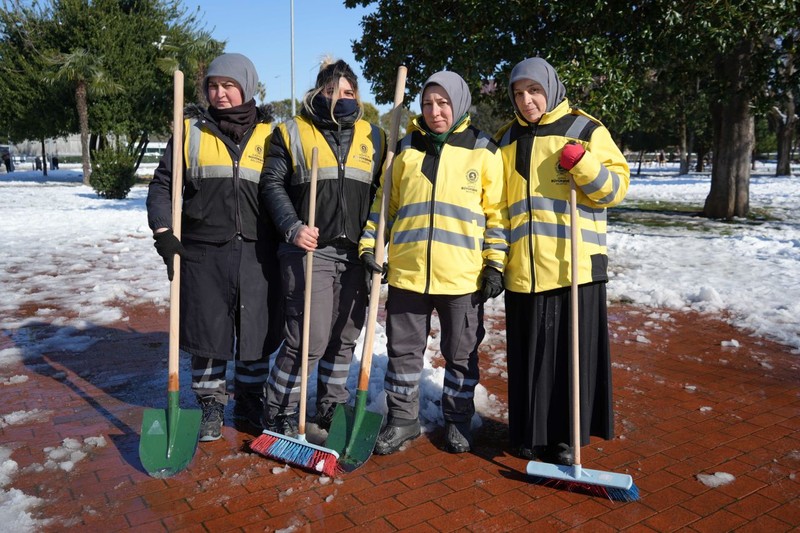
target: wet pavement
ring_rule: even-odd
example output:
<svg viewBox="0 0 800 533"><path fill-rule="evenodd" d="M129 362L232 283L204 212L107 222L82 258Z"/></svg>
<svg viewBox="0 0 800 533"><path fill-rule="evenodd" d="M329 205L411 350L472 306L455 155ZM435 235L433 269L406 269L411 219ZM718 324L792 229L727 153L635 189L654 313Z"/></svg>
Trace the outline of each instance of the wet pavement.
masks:
<svg viewBox="0 0 800 533"><path fill-rule="evenodd" d="M48 350L22 354L21 361L0 366L0 449L11 450L8 459L19 466L0 484L0 507L19 506L20 499L30 502L25 509L34 531L338 531L355 529L369 531L622 531L792 531L800 526L800 355L781 345L751 336L712 317L613 305L611 312L617 438L611 441L594 440L581 450L584 467L632 475L641 495L639 501L626 503L530 483L525 473L526 461L509 455L505 447L507 428L502 416L484 417L473 452L454 456L443 451L443 429L427 432L393 456L374 456L360 469L334 478L322 477L248 452L246 444L257 432L232 427L232 401L228 406L222 440L200 444L189 467L165 480L148 476L139 460L138 449L143 409L166 406L166 389L153 388L166 377L167 315L148 308L125 309L126 321L85 332L88 337L102 339L83 350L64 351L55 341ZM492 359L484 353L482 384L503 403L506 383L502 372L487 371ZM25 326L25 335L45 338L59 329L43 321ZM0 352L24 345L18 331L0 334ZM184 392L182 408L195 407L190 395ZM493 335L489 352L503 352ZM503 328L502 316L490 319L493 328ZM7 521L0 531L20 529Z"/></svg>

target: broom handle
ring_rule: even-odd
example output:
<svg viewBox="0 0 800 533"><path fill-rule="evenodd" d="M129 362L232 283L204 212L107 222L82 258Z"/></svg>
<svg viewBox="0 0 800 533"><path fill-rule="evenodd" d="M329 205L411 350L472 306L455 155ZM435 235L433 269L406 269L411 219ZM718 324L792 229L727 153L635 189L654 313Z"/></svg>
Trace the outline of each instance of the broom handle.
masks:
<svg viewBox="0 0 800 533"><path fill-rule="evenodd" d="M571 371L572 429L573 465L581 466L580 450L580 437L581 431L579 354L580 356L579 337L578 280L578 247L579 225L577 206L577 193L574 179L570 176L570 230L571 252L571 324L572 328L571 347Z"/></svg>
<svg viewBox="0 0 800 533"><path fill-rule="evenodd" d="M313 251L306 251L305 281L303 319L303 326L301 352L301 385L299 409L298 431L301 436L305 434L306 405L307 401L308 361L309 347L311 303L313 265ZM312 152L312 163L309 199L308 228L314 228L316 215L316 197L318 166L318 147L313 147Z"/></svg>
<svg viewBox="0 0 800 533"><path fill-rule="evenodd" d="M383 195L380 207L375 246L375 258L378 265L383 265L385 253L385 229L392 183L391 184L392 165L399 133L399 124L404 96L407 70L405 66L400 66L397 73L392 120L387 145L387 153L384 165L383 176ZM380 292L381 278L381 273L373 273L371 277L371 286L369 298L367 324L363 346L360 374L357 389L363 391L368 391L369 383Z"/></svg>
<svg viewBox="0 0 800 533"><path fill-rule="evenodd" d="M181 240L182 222L183 146L183 104L184 76L181 70L175 70L173 77L173 118L172 151L172 223L173 233L177 239ZM168 360L168 392L177 392L179 388L179 326L180 304L180 256L175 254L173 260L174 275L170 285L170 312Z"/></svg>

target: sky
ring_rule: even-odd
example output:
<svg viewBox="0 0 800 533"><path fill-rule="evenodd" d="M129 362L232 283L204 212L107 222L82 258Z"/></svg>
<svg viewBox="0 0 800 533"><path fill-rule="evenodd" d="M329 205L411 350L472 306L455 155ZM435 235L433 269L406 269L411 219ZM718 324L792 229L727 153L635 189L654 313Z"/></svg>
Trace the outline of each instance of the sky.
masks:
<svg viewBox="0 0 800 533"><path fill-rule="evenodd" d="M102 200L82 182L78 165L63 165L44 179L40 171L23 170L7 175L0 169L0 251L0 328L13 339L13 347L0 350L0 390L9 393L29 379L24 375L11 375L3 368L51 350L77 354L91 350L104 326L125 328L127 305L151 306L156 313L167 311L169 293L164 264L156 253L146 217L146 186L136 186L126 200ZM625 301L641 307L660 320L691 310L719 317L740 328L740 336L725 342L734 347L757 343L755 335L782 343L800 357L800 212L800 168L793 167L794 176L774 177L774 166L759 165L750 182L750 206L753 211L766 210L770 215L766 220L721 222L685 215L667 215L622 209L645 202L702 206L711 186L709 175L679 176L673 164L663 168L645 167L641 176L633 176L630 190L620 209L611 210L608 238L610 268L609 299L613 302ZM13 531L35 531L39 526L31 511L43 501L13 487L14 479L25 474L11 457L12 450L0 444L0 524L13 525ZM430 336L420 385L422 426L426 432L444 423L438 402L442 393L443 368L433 368L432 359L439 351L439 337ZM69 438L45 448L45 462L25 468L70 470L94 447L107 445L104 436L96 435L80 441ZM369 391L369 409L386 413L383 385L387 362L385 332L380 321L377 326ZM477 385L474 427L479 427L483 416L507 417L507 408L482 385ZM165 374L131 387L124 399L134 405L154 406L152 391L165 389ZM35 409L8 413L0 408L0 427L40 420L53 414ZM188 356L181 362L182 406L195 405L189 389ZM504 352L490 352L488 374L506 374ZM363 344L362 331L348 381L349 390L355 391ZM503 295L486 303L487 320L503 316ZM503 331L489 333L483 345L504 346ZM36 323L47 322L50 335L45 337ZM316 395L314 378L309 380L309 395ZM646 331L635 342L649 342ZM152 167L143 167L139 172L152 174Z"/></svg>
<svg viewBox="0 0 800 533"><path fill-rule="evenodd" d="M362 101L372 103L383 113L391 110L391 103L378 105L371 91L370 85L363 77L361 69L352 52L351 42L360 39L362 31L360 24L362 16L371 12L373 8L345 8L342 0L230 0L223 2L216 0L184 0L183 5L191 12L199 8L205 28L218 40L227 41L226 52L236 52L244 54L254 62L261 81L266 86L267 102L291 98L292 58L291 6L294 6L294 61L295 99L301 99L304 93L314 85L321 59L326 56L346 60L359 78Z"/></svg>

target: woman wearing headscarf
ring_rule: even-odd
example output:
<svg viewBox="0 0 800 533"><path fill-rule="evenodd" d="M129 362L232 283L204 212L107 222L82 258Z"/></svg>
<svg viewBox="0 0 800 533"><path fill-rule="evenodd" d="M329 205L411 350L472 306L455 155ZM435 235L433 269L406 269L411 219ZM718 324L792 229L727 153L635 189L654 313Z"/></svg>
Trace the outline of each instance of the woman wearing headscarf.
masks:
<svg viewBox="0 0 800 533"><path fill-rule="evenodd" d="M266 429L292 437L297 435L304 291L312 290L308 358L310 370L319 362L317 376L316 425L327 432L337 405L348 402L349 394L346 385L356 341L364 324L367 300L366 275L358 255L358 241L380 178L386 149L384 131L361 118L363 114L357 78L346 62L340 60L323 62L313 88L305 94L301 114L280 125L272 137L261 178L261 199L283 238L279 250L286 310L285 341L277 356L268 381L265 420ZM315 227L308 227L312 149L318 149L318 178ZM307 251L315 251L310 287L305 278L305 261Z"/></svg>
<svg viewBox="0 0 800 533"><path fill-rule="evenodd" d="M581 445L588 445L590 434L605 439L613 438L613 411L606 292L607 272L606 209L620 203L629 190L629 166L607 130L597 119L570 105L555 69L543 59L536 57L519 62L511 72L508 91L516 117L497 133L504 163L511 232L509 259L505 276L510 447L519 457L569 465L574 458L570 443L569 357L570 351L570 224L578 224L581 238L578 249ZM577 187L578 220L570 220L569 200L571 180Z"/></svg>
<svg viewBox="0 0 800 533"><path fill-rule="evenodd" d="M264 148L272 129L271 107L257 107L254 98L259 79L253 63L242 54L226 53L211 61L204 82L209 109L192 106L185 111L184 139L171 139L149 186L147 204L149 224L154 233L156 251L163 257L171 281L174 255L181 254L180 348L192 355L192 388L202 408L200 441L212 441L220 438L227 396L226 372L227 361L235 360L234 398L234 418L260 430L263 407L263 390L269 369L269 356L280 345L283 319L277 258L277 237L271 224L261 211L258 196L258 182L263 160ZM182 215L182 242L172 233L172 142L183 142L185 174Z"/></svg>
<svg viewBox="0 0 800 533"><path fill-rule="evenodd" d="M475 412L474 391L479 379L477 349L484 336L483 305L486 300L498 296L502 290L502 274L506 261L508 224L502 174L502 162L497 146L488 135L470 125L471 94L466 83L457 73L443 71L433 74L423 85L421 100L422 114L413 119L410 131L399 143L393 165L390 191L379 189L360 246L362 259L369 270L375 272L384 270L375 262L374 251L379 211L383 194L390 194L386 216L388 235L388 296L386 304L387 345L389 361L384 384L388 409L388 420L377 439L374 452L389 455L420 434L419 407L419 387L433 310L437 311L441 327L441 351L446 363L441 403L445 423L446 449L452 453L464 453L472 448L471 421Z"/></svg>

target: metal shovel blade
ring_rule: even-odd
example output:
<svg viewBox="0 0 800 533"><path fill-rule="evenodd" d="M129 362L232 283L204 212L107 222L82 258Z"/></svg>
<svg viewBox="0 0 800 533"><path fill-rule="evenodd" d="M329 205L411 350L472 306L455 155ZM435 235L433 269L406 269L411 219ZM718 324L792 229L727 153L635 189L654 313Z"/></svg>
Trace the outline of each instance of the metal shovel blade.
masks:
<svg viewBox="0 0 800 533"><path fill-rule="evenodd" d="M142 427L140 439L139 456L142 464L149 475L158 478L170 477L186 468L193 458L197 445L202 411L198 409L179 409L178 404L178 392L168 392L168 409L146 409L143 414Z"/></svg>
<svg viewBox="0 0 800 533"><path fill-rule="evenodd" d="M366 402L367 392L358 390L354 407L341 404L336 407L326 442L326 447L333 449L339 454L339 468L346 472L352 471L364 464L372 454L375 444L383 422L383 414L366 410Z"/></svg>

